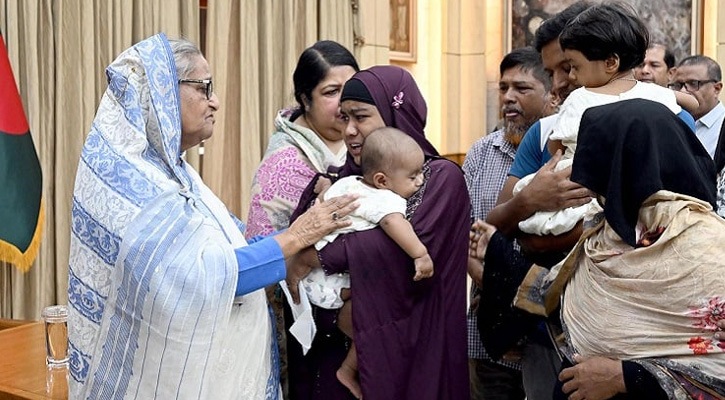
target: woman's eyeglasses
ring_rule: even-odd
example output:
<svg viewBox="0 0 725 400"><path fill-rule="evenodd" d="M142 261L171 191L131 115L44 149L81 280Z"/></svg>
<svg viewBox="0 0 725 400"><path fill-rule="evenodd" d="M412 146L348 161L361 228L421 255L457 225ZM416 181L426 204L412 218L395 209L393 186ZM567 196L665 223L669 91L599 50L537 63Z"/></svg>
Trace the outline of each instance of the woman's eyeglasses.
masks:
<svg viewBox="0 0 725 400"><path fill-rule="evenodd" d="M213 92L213 84L212 79L179 79L178 83L193 83L204 84L205 95L207 100L211 100L211 99Z"/></svg>
<svg viewBox="0 0 725 400"><path fill-rule="evenodd" d="M691 92L699 90L702 84L704 84L717 82L718 80L710 79L708 80L691 80L683 82L676 82L670 83L666 86L669 88L676 91L680 91L684 85L686 90Z"/></svg>

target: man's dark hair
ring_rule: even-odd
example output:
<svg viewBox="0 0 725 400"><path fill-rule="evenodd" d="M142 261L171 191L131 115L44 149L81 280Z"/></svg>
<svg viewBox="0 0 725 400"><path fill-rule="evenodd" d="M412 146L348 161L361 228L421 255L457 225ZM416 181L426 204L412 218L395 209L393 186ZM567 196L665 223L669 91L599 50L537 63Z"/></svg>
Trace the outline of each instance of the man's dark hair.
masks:
<svg viewBox="0 0 725 400"><path fill-rule="evenodd" d="M693 55L695 56L690 56L682 60L678 65L678 67L685 66L700 65L704 65L707 67L707 71L708 79L716 80L718 82L722 80L722 76L721 69L719 65L716 61L709 57L701 55Z"/></svg>
<svg viewBox="0 0 725 400"><path fill-rule="evenodd" d="M535 32L534 45L536 51L541 52L542 48L549 43L558 39L564 28L569 22L582 12L592 5L586 1L578 1L550 18L544 21Z"/></svg>
<svg viewBox="0 0 725 400"><path fill-rule="evenodd" d="M512 68L518 67L524 72L531 72L534 78L541 82L544 86L547 93L551 88L552 84L550 75L545 72L540 53L531 47L525 47L523 48L515 49L506 55L500 63L500 75L503 76L504 72Z"/></svg>
<svg viewBox="0 0 725 400"><path fill-rule="evenodd" d="M675 67L676 63L675 55L674 54L671 49L667 46L666 45L657 43L658 44L651 44L649 48L660 47L664 49L664 61L668 69Z"/></svg>
<svg viewBox="0 0 725 400"><path fill-rule="evenodd" d="M562 50L576 50L580 52L590 61L601 61L615 55L619 57L619 72L634 68L643 62L646 50L649 46L649 32L645 24L638 16L632 7L623 3L602 3L590 7L568 23L560 35L559 40Z"/></svg>

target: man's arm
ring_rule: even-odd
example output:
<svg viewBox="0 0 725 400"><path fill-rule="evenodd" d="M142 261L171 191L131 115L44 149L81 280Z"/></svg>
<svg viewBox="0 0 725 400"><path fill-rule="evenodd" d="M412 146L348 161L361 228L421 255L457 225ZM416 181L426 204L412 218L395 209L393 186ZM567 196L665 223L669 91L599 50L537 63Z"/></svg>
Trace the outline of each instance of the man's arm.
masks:
<svg viewBox="0 0 725 400"><path fill-rule="evenodd" d="M541 121L537 121L527 131L522 141L518 147L514 161L506 181L500 192L496 205L507 203L505 207L496 207L485 217L501 230L504 235L510 238L514 237L518 231L518 222L533 214L536 210L527 210L526 206L520 203L523 198L517 198L514 202L508 203L513 197L513 190L518 180L539 170L542 164L543 150L541 146Z"/></svg>
<svg viewBox="0 0 725 400"><path fill-rule="evenodd" d="M497 227L506 237L512 238L518 235L518 222L527 218L535 212L527 202L525 197L519 196L513 196L513 190L519 178L509 175L506 180L498 198L497 204L487 215L486 222Z"/></svg>
<svg viewBox="0 0 725 400"><path fill-rule="evenodd" d="M467 264L468 275L470 276L474 285L480 289L482 287L483 275L483 271L484 267L481 259L469 256Z"/></svg>
<svg viewBox="0 0 725 400"><path fill-rule="evenodd" d="M674 91L677 103L685 110L691 113L695 112L699 106L698 100L692 95L688 93L684 93L679 91Z"/></svg>
<svg viewBox="0 0 725 400"><path fill-rule="evenodd" d="M580 220L573 229L560 235L553 235L539 236L520 232L518 236L518 242L522 249L527 253L563 252L568 252L578 241L583 231L582 224Z"/></svg>
<svg viewBox="0 0 725 400"><path fill-rule="evenodd" d="M571 168L558 171L553 170L562 156L561 152L557 152L536 174L531 183L515 196L513 196L513 188L519 179L513 176L509 176L499 196L498 204L488 215L486 221L495 226L505 235L510 238L519 235L518 222L524 220L538 211L555 211L588 203L591 199L590 191L580 185L569 180Z"/></svg>

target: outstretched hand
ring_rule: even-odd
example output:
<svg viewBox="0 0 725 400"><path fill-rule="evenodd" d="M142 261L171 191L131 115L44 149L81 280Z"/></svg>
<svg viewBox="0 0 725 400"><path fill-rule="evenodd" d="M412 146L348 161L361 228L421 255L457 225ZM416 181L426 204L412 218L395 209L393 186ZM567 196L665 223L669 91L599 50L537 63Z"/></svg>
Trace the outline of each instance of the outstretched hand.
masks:
<svg viewBox="0 0 725 400"><path fill-rule="evenodd" d="M352 224L350 220L344 218L360 205L354 201L360 196L356 195L344 195L327 200L324 202L315 201L314 205L292 223L287 232L295 238L298 246L295 252L307 247L315 243L334 230L346 227Z"/></svg>
<svg viewBox="0 0 725 400"><path fill-rule="evenodd" d="M319 262L315 249L310 247L325 236L337 229L349 226L353 223L348 219L344 218L360 205L354 201L360 196L356 195L345 195L330 199L324 202L315 201L312 207L294 221L287 230L273 237L279 244L283 254L286 259L287 271L286 281L295 304L299 303L298 282L308 274L313 267L319 267Z"/></svg>
<svg viewBox="0 0 725 400"><path fill-rule="evenodd" d="M487 247L490 239L496 231L496 227L481 220L477 220L472 226L469 236L469 256L480 260L485 257Z"/></svg>

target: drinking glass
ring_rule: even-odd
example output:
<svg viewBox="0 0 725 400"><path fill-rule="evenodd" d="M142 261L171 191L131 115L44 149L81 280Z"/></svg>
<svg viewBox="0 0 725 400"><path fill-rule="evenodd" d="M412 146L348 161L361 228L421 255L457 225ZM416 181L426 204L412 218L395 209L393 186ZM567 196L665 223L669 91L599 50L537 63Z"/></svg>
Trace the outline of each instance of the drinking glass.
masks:
<svg viewBox="0 0 725 400"><path fill-rule="evenodd" d="M45 324L46 354L46 362L49 367L67 367L68 363L68 333L67 329L68 309L66 305L55 305L44 308L42 314Z"/></svg>

